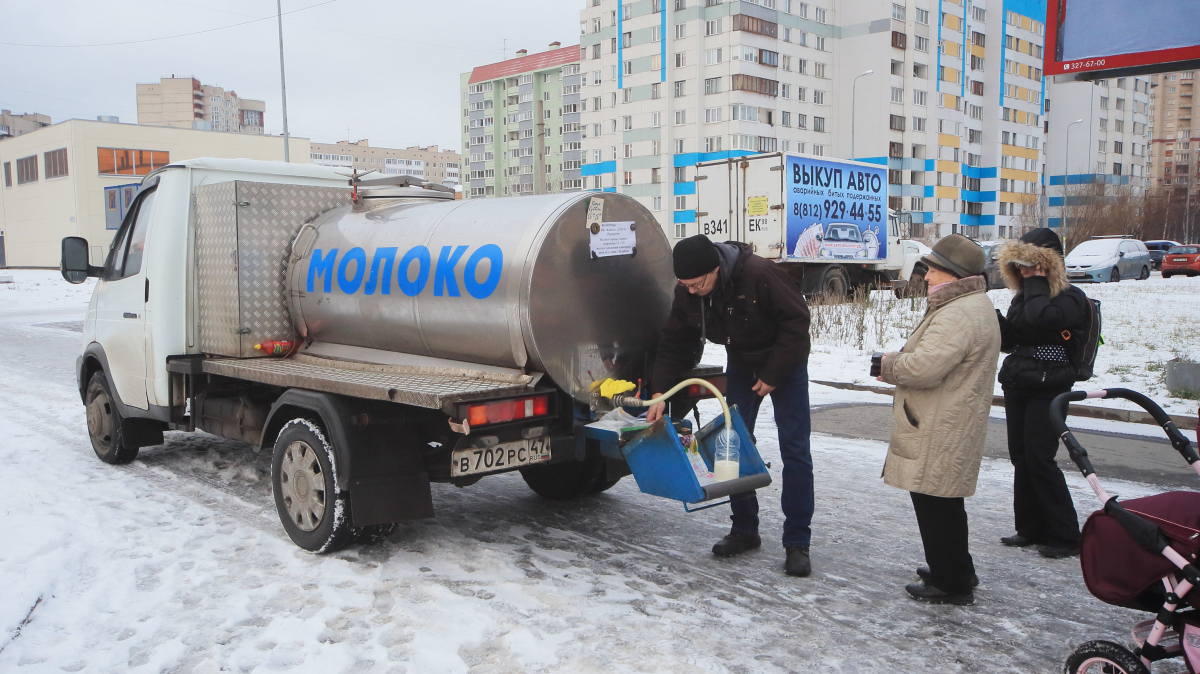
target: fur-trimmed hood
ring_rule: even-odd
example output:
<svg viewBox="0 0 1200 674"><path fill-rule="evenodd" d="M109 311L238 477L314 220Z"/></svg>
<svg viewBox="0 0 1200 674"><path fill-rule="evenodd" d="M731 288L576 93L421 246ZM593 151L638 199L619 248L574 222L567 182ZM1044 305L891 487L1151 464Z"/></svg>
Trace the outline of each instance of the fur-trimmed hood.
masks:
<svg viewBox="0 0 1200 674"><path fill-rule="evenodd" d="M1054 250L1023 242L1014 242L1005 245L1001 248L998 259L1001 274L1007 287L1016 293L1021 293L1023 286L1023 278L1012 262L1017 260L1030 263L1044 272L1049 284L1051 298L1069 288L1069 283L1063 257Z"/></svg>

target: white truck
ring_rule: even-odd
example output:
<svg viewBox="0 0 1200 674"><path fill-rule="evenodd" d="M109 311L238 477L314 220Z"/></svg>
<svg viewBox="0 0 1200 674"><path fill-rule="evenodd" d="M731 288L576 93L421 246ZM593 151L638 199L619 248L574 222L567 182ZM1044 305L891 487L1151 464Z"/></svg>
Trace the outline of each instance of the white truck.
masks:
<svg viewBox="0 0 1200 674"><path fill-rule="evenodd" d="M326 167L245 160L196 159L170 165L147 175L101 266L90 265L86 239L63 239L61 271L69 283L99 277L86 316L77 380L94 452L106 463L128 463L145 447L164 443L164 431L205 431L273 452L271 482L278 513L289 538L306 550L323 552L384 536L396 522L433 516L431 481L467 486L490 474L518 470L534 491L551 499L575 498L604 491L630 471L620 453L580 432L597 414L591 385L610 377L632 381L646 378L674 285L668 241L650 212L625 195L584 193L458 201L448 189L403 176L358 182ZM706 391L685 392L676 419ZM720 384L720 370L698 370Z"/></svg>
<svg viewBox="0 0 1200 674"><path fill-rule="evenodd" d="M806 295L842 296L855 287L893 288L899 293L924 294L924 267L918 261L930 248L907 237L912 216L887 209L887 169L875 164L790 153L769 153L699 163L696 168L697 232L718 240L734 240L750 244L756 254L780 262L797 281Z"/></svg>

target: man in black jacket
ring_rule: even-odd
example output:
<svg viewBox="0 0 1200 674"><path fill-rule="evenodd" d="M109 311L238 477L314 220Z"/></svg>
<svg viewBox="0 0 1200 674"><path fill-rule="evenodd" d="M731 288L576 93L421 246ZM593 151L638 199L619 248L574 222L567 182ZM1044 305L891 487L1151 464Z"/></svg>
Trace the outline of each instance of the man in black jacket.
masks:
<svg viewBox="0 0 1200 674"><path fill-rule="evenodd" d="M783 542L786 552L785 570L789 575L806 576L811 572L809 549L814 504L812 463L809 444L810 426L807 371L809 349L809 310L799 289L777 265L750 252L750 246L739 242L714 243L702 234L678 242L673 252L674 270L679 281L670 314L659 345L651 381L652 391L663 392L680 381L684 373L698 363L707 340L727 346L727 400L738 407L751 434L763 396L771 394L783 466L781 505L785 515ZM752 491L731 496L732 531L712 548L717 556L732 556L760 546L757 494ZM663 416L664 404L652 406L647 419L652 422Z"/></svg>
<svg viewBox="0 0 1200 674"><path fill-rule="evenodd" d="M1060 558L1078 554L1080 535L1076 511L1062 472L1054 459L1060 442L1051 425L1049 413L1051 399L1073 387L1077 370L1070 360L1082 346L1091 316L1087 295L1069 283L1063 259L1063 247L1057 234L1044 227L1025 233L1018 243L1005 246L1000 253L1001 272L1007 286L1015 292L1006 316L1001 316L1002 351L1010 353L1003 362L998 378L1004 392L1010 459L1014 467L1014 503L1016 535L1000 539L1005 545L1019 547L1039 545L1039 553L1045 557Z"/></svg>

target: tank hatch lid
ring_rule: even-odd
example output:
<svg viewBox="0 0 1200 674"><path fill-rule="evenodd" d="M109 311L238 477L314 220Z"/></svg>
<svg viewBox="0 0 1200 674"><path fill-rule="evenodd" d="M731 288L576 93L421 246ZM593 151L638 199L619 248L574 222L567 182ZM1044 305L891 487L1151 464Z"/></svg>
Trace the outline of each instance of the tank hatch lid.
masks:
<svg viewBox="0 0 1200 674"><path fill-rule="evenodd" d="M214 358L203 361L203 370L207 373L283 387L296 387L348 396L393 402L431 409L439 409L450 403L473 397L528 391L529 385L485 379L433 374L415 374L369 371L340 366L336 361L328 360L321 364L310 361L302 362L294 358L279 359L263 358L248 359Z"/></svg>

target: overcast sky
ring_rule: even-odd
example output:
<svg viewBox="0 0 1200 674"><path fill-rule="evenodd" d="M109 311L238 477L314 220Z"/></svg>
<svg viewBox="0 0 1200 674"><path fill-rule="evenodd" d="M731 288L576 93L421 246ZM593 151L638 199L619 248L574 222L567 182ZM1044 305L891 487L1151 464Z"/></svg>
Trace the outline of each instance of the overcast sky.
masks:
<svg viewBox="0 0 1200 674"><path fill-rule="evenodd" d="M400 147L435 144L460 151L459 74L476 66L502 60L505 39L509 58L520 48L543 52L556 39L568 47L578 43L580 0L338 0L312 7L328 0L282 0L283 12L313 7L283 16L290 133L322 142L368 138L374 146ZM267 101L266 132L282 133L277 25L274 0L0 0L0 43L75 45L137 41L208 30L270 16L269 20L184 37L116 46L61 48L0 45L0 109L48 114L55 121L115 114L124 122L136 121L135 83L153 82L168 76L194 76L204 83L235 90L239 96Z"/></svg>

